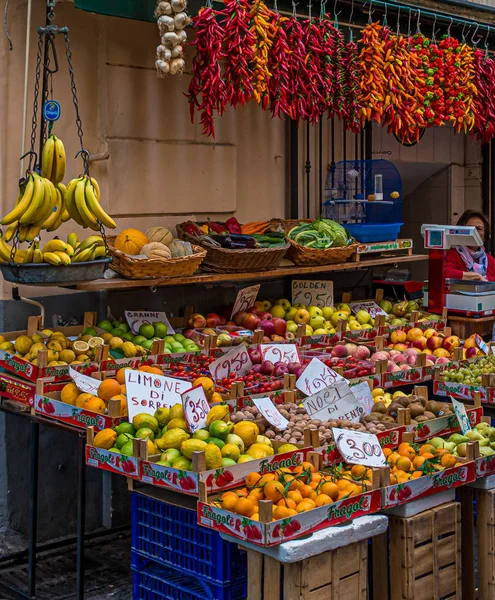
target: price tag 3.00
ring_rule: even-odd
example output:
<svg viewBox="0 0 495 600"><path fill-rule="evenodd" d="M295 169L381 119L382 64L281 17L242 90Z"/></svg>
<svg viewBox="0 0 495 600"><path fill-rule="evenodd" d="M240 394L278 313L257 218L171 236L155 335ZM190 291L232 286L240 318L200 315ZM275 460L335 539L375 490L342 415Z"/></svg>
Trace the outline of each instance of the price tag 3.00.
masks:
<svg viewBox="0 0 495 600"><path fill-rule="evenodd" d="M378 439L375 434L371 434L337 428L332 428L332 432L339 451L345 460L350 463L364 465L370 467L382 467L386 465L386 460Z"/></svg>

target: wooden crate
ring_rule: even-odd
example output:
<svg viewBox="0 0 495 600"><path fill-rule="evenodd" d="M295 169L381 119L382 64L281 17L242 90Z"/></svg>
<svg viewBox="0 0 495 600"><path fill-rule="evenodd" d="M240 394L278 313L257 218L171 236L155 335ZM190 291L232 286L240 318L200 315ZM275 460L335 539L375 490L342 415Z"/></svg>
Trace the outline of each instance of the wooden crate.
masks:
<svg viewBox="0 0 495 600"><path fill-rule="evenodd" d="M368 540L364 540L294 563L282 564L275 559L255 551L248 550L248 587L247 600L366 600L368 596L367 568L368 564Z"/></svg>
<svg viewBox="0 0 495 600"><path fill-rule="evenodd" d="M390 537L390 564L389 568L390 576L391 600L458 600L462 599L461 582L461 512L460 503L450 502L407 518L390 517L389 523ZM487 599L491 596L479 596Z"/></svg>
<svg viewBox="0 0 495 600"><path fill-rule="evenodd" d="M477 515L478 572L478 598L483 599L495 598L495 489L485 490L476 489Z"/></svg>

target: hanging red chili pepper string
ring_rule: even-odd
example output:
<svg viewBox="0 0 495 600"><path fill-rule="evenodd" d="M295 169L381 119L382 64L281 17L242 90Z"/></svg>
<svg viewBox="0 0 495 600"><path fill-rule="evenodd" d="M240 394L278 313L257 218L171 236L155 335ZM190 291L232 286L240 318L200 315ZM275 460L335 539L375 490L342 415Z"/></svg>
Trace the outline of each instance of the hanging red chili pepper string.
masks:
<svg viewBox="0 0 495 600"><path fill-rule="evenodd" d="M474 52L474 83L478 92L473 101L473 109L475 116L475 123L471 133L475 138L484 143L488 143L495 135L495 60L488 57L487 53L477 49Z"/></svg>
<svg viewBox="0 0 495 600"><path fill-rule="evenodd" d="M334 71L335 57L334 58L335 50L334 36L335 28L326 15L322 15L319 21L320 37L320 42L323 54L322 67L322 83L325 95L324 99L325 109L328 113L329 119L333 116L335 109L335 96L336 76Z"/></svg>
<svg viewBox="0 0 495 600"><path fill-rule="evenodd" d="M342 61L344 71L346 75L344 83L343 98L343 106L342 111L345 128L355 133L360 133L362 126L360 117L361 115L361 106L358 99L359 98L361 75L359 63L359 50L357 45L354 41L350 40L346 45Z"/></svg>
<svg viewBox="0 0 495 600"><path fill-rule="evenodd" d="M358 101L361 106L361 120L364 127L365 121L374 121L381 123L383 117L384 107L384 102L387 95L387 81L384 71L384 65L386 52L385 47L385 40L381 34L382 26L378 23L369 23L362 31L360 59L362 75L360 85L360 90Z"/></svg>
<svg viewBox="0 0 495 600"><path fill-rule="evenodd" d="M286 30L286 23L287 19L276 13L274 24L274 28L275 32L271 50L268 60L268 69L271 74L268 84L268 91L270 102L270 110L273 116L283 118L290 113L288 105L289 70L288 63L290 54L290 50L288 44Z"/></svg>
<svg viewBox="0 0 495 600"><path fill-rule="evenodd" d="M304 109L305 99L308 92L306 85L307 79L308 80L305 61L306 57L306 49L304 43L304 38L302 25L295 15L284 22L286 28L287 40L290 52L288 56L288 89L287 100L289 116L299 124L300 119L305 117Z"/></svg>
<svg viewBox="0 0 495 600"><path fill-rule="evenodd" d="M187 95L190 105L191 122L194 122L194 113L196 108L201 116L200 121L203 126L203 135L214 135L214 119L215 111L219 115L223 114L227 100L225 84L221 72L223 30L217 19L218 13L211 7L204 7L199 10L198 15L193 18L193 24L196 30L196 38L193 43L196 47L196 54L193 61L192 76L189 86Z"/></svg>
<svg viewBox="0 0 495 600"><path fill-rule="evenodd" d="M224 59L224 71L223 75L227 90L227 100L235 109L239 103L242 107L253 97L253 64L255 39L250 29L250 8L247 0L227 0L223 11L224 19L222 23L224 31L223 47Z"/></svg>
<svg viewBox="0 0 495 600"><path fill-rule="evenodd" d="M326 100L329 95L328 84L324 77L324 71L325 67L323 49L322 33L318 23L315 19L309 19L304 23L305 29L304 43L306 50L305 65L306 69L305 72L307 79L306 83L307 87L307 93L303 107L304 118L308 119L310 123L315 123L319 121L326 109Z"/></svg>

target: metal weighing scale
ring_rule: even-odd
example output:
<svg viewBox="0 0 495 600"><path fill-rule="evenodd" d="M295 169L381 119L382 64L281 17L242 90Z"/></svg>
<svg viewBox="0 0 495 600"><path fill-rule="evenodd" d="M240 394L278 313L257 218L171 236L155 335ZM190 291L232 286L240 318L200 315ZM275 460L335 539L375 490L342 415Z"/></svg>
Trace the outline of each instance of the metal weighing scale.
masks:
<svg viewBox="0 0 495 600"><path fill-rule="evenodd" d="M464 246L479 247L483 245L483 241L475 227L423 224L421 230L425 246L429 251L428 291L425 295L425 302L430 312L441 314L445 306L451 312L469 317L481 317L495 314L495 282L486 282L446 279L445 275L446 259L447 250L454 246Z"/></svg>

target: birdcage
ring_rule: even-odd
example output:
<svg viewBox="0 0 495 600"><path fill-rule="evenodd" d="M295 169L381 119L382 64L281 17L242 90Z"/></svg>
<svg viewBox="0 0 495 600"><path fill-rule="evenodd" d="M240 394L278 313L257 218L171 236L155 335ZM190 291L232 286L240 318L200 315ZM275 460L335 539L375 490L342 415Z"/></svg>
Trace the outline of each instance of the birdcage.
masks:
<svg viewBox="0 0 495 600"><path fill-rule="evenodd" d="M402 184L400 175L393 163L382 159L376 160L347 160L339 162L329 169L325 185L325 197L322 214L324 218L332 219L344 225L356 240L364 243L396 240L402 224Z"/></svg>

